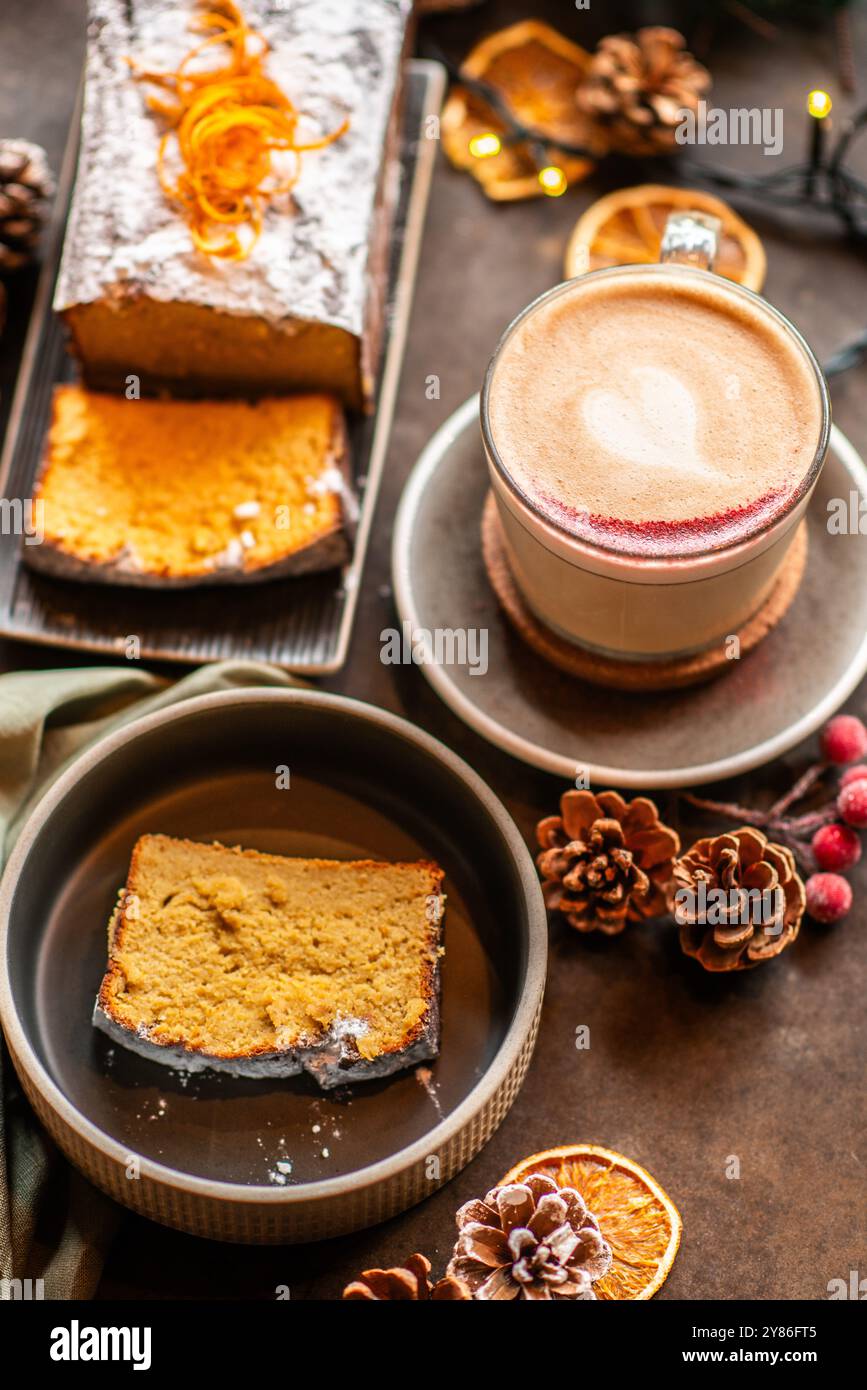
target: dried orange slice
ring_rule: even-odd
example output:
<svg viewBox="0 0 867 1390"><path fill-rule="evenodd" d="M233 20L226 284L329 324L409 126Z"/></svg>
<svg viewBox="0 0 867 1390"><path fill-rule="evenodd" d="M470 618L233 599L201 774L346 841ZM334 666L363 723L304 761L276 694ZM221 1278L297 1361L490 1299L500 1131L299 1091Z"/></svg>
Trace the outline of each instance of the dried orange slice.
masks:
<svg viewBox="0 0 867 1390"><path fill-rule="evenodd" d="M479 43L462 63L462 72L496 87L515 117L524 125L544 133L551 144L546 144L545 159L565 175L564 187L583 179L594 167L592 160L566 155L556 147L557 138L604 154L603 138L595 122L577 109L575 91L591 58L587 52L541 21L525 20L498 32ZM442 112L440 130L444 151L456 167L470 171L492 200L510 201L543 195L545 191L538 179L539 162L525 144L503 143L497 154L480 159L471 152L470 143L475 137L487 134L502 136L507 132L503 121L483 98L457 83L451 90Z"/></svg>
<svg viewBox="0 0 867 1390"><path fill-rule="evenodd" d="M542 1173L564 1187L573 1186L585 1199L614 1255L610 1271L592 1287L600 1300L644 1301L653 1297L667 1278L679 1247L682 1225L678 1210L657 1182L638 1164L613 1151L593 1145L577 1144L547 1150L520 1161L502 1180L502 1184L522 1181L532 1174Z"/></svg>
<svg viewBox="0 0 867 1390"><path fill-rule="evenodd" d="M720 250L715 269L724 276L757 292L761 291L766 275L766 256L759 236L724 201L706 192L675 187L647 184L618 190L598 200L580 218L571 235L565 258L565 278L572 278L587 271L614 265L657 262L663 232L668 215L675 210L693 210L709 213L721 219L723 229Z"/></svg>

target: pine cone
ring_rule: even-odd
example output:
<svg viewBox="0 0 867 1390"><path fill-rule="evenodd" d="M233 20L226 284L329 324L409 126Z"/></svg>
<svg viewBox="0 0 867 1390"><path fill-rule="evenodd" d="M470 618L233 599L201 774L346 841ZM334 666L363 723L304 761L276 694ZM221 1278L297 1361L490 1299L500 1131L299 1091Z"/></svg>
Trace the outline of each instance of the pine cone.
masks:
<svg viewBox="0 0 867 1390"><path fill-rule="evenodd" d="M456 1216L459 1235L446 1275L464 1282L474 1299L488 1301L519 1298L534 1300L596 1300L591 1285L608 1271L613 1255L580 1194L573 1188L560 1188L551 1178L533 1174L526 1181L492 1189L483 1200L473 1200L461 1207Z"/></svg>
<svg viewBox="0 0 867 1390"><path fill-rule="evenodd" d="M639 30L634 36L625 34L609 36L601 40L576 97L579 109L597 119L606 132L611 148L625 154L636 155L665 153L675 148L675 130L682 119L684 109L697 112L699 99L710 87L710 75L685 48L685 39L676 30L664 27L648 27Z"/></svg>
<svg viewBox="0 0 867 1390"><path fill-rule="evenodd" d="M54 182L48 166L45 151L39 146L24 140L0 139L0 273L17 269L29 263L33 258L54 188Z"/></svg>
<svg viewBox="0 0 867 1390"><path fill-rule="evenodd" d="M621 932L628 921L660 916L667 910L666 893L674 859L681 849L678 835L660 821L655 803L641 796L627 804L616 792L608 791L594 795L588 791L571 790L561 797L561 815L545 818L537 825L537 839L543 851L537 858L547 908L563 913L571 926L584 933L597 929L609 935Z"/></svg>
<svg viewBox="0 0 867 1390"><path fill-rule="evenodd" d="M756 828L746 828L699 840L675 864L669 892L669 906L679 924L681 948L711 972L751 968L779 954L797 938L806 902L805 890L790 850L772 843ZM712 889L723 890L724 896L710 895Z"/></svg>
<svg viewBox="0 0 867 1390"><path fill-rule="evenodd" d="M363 1272L358 1279L347 1285L343 1292L342 1299L376 1301L422 1301L426 1300L447 1301L468 1300L471 1296L468 1290L458 1279L448 1276L432 1284L429 1277L431 1264L422 1254L411 1254L402 1266L385 1269L372 1269Z"/></svg>

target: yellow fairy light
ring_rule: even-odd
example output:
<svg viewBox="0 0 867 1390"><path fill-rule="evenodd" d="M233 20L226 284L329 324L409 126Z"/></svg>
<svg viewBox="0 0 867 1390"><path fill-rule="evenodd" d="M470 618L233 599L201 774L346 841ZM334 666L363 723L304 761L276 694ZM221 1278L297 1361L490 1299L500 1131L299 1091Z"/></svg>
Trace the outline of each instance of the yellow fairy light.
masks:
<svg viewBox="0 0 867 1390"><path fill-rule="evenodd" d="M549 196L556 197L564 193L568 187L568 183L565 173L561 168L551 165L541 169L538 174L538 180L545 193Z"/></svg>
<svg viewBox="0 0 867 1390"><path fill-rule="evenodd" d="M499 153L501 149L501 141L499 136L492 132L474 135L469 142L470 153L476 158L489 158Z"/></svg>
<svg viewBox="0 0 867 1390"><path fill-rule="evenodd" d="M808 94L807 107L809 115L817 119L824 119L830 114L832 107L832 100L828 93L819 89L815 89Z"/></svg>

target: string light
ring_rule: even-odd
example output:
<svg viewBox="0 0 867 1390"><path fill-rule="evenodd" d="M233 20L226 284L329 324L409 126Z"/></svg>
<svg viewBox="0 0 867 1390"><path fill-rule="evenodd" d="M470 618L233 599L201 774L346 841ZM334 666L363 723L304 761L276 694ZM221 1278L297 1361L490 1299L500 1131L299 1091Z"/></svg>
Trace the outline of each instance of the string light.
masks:
<svg viewBox="0 0 867 1390"><path fill-rule="evenodd" d="M832 107L832 100L828 93L820 89L813 89L807 96L807 109L810 116L822 121L830 114Z"/></svg>
<svg viewBox="0 0 867 1390"><path fill-rule="evenodd" d="M557 166L549 165L540 169L537 176L540 185L548 196L555 197L562 195L568 187L568 180L563 170Z"/></svg>
<svg viewBox="0 0 867 1390"><path fill-rule="evenodd" d="M853 241L863 246L867 241L867 184L845 164L854 141L867 130L867 104L846 119L831 151L825 150L825 137L831 127L832 98L823 89L813 89L807 94L806 107L811 120L810 152L807 161L766 174L742 174L696 161L680 154L677 165L685 176L746 197L759 199L764 207L807 208L836 215L845 226ZM549 197L565 193L568 181L559 167L545 164L546 146L550 152L552 135L519 119L499 90L487 81L467 75L438 48L431 54L447 68L450 77L488 105L504 127L504 135L494 137L498 146L487 151L494 154L505 145L525 145L536 165L539 184ZM846 370L867 357L867 331L832 356L824 366L827 375ZM558 138L555 148L562 154L596 164L601 162L599 152Z"/></svg>
<svg viewBox="0 0 867 1390"><path fill-rule="evenodd" d="M499 136L491 131L473 136L469 142L469 150L472 156L480 159L489 158L498 154L503 146Z"/></svg>

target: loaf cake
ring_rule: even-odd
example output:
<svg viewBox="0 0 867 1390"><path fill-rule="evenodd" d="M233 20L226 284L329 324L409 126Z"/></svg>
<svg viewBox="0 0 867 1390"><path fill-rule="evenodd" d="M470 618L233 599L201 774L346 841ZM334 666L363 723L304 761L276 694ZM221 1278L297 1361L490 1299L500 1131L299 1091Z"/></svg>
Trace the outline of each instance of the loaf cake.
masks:
<svg viewBox="0 0 867 1390"><path fill-rule="evenodd" d="M43 508L43 543L25 548L24 558L32 567L68 579L158 588L263 580L326 569L344 563L350 556L344 522L352 519L354 503L349 488L345 424L336 398L318 395L263 399L254 404L238 401L128 400L70 385L56 388L45 456L33 499Z"/></svg>
<svg viewBox="0 0 867 1390"><path fill-rule="evenodd" d="M144 835L134 846L128 876L109 926L109 961L94 1010L93 1024L123 1046L159 1062L187 1070L214 1069L248 1077L289 1077L306 1070L322 1088L381 1077L437 1055L439 1047L439 970L443 908L442 871L434 862L386 863L289 858L158 835Z"/></svg>
<svg viewBox="0 0 867 1390"><path fill-rule="evenodd" d="M181 209L165 195L157 170L165 123L148 104L148 89L136 71L174 71L200 38L190 27L203 12L194 0L90 0L85 98L78 172L55 297L89 386L117 390L134 374L147 394L166 388L177 394L264 394L296 389L336 392L351 407L370 404L383 324L388 246L398 180L397 148L401 71L412 0L240 0L245 19L269 43L265 69L302 113L302 135L312 141L348 121L344 135L301 159L299 178L287 196L265 208L259 239L247 260L215 260L194 247ZM219 0L203 9L220 10Z"/></svg>

